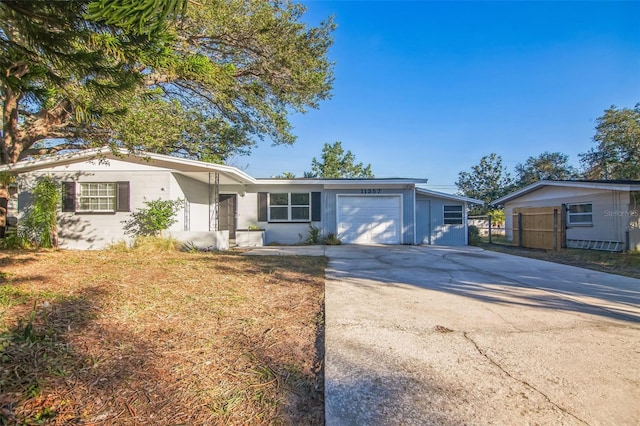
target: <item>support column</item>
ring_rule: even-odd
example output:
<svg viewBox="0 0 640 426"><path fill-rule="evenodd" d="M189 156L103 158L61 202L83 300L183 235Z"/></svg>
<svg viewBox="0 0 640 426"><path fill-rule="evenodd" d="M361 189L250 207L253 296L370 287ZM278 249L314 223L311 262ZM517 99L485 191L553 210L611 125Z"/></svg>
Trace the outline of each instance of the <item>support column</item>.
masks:
<svg viewBox="0 0 640 426"><path fill-rule="evenodd" d="M184 231L190 231L190 203L189 201L185 199L184 204Z"/></svg>
<svg viewBox="0 0 640 426"><path fill-rule="evenodd" d="M209 231L217 231L219 228L219 172L209 173L208 180L209 178Z"/></svg>

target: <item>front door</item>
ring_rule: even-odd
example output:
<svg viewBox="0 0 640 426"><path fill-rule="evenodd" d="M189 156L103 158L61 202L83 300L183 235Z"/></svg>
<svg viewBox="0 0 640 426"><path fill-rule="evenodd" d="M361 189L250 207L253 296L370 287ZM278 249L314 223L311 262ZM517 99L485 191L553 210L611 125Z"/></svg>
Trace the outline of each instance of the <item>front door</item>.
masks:
<svg viewBox="0 0 640 426"><path fill-rule="evenodd" d="M236 194L219 194L219 230L229 230L229 239L235 239L236 223Z"/></svg>

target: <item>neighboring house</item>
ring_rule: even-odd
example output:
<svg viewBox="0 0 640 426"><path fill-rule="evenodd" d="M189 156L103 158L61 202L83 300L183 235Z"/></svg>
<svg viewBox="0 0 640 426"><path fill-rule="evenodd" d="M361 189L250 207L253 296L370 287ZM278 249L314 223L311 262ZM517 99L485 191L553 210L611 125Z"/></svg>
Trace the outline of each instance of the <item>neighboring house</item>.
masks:
<svg viewBox="0 0 640 426"><path fill-rule="evenodd" d="M21 215L30 201L30 191L39 176L49 175L61 183L64 195L58 222L59 243L61 247L75 249L101 249L112 243L130 239L123 231L123 222L129 218L131 212L144 207L144 200L165 199L184 199L184 205L176 217L177 221L169 230L171 235L183 241L190 241L199 247L225 249L235 240L245 242L246 229L262 228L260 244L294 244L303 241L308 234L310 225L320 229L322 235L335 234L344 244L424 244L467 245L467 204L480 202L467 198L422 189L415 186L426 183L425 179L256 179L234 167L151 153L129 154L123 151L115 155L108 148L46 157L1 167L18 175L18 208Z"/></svg>
<svg viewBox="0 0 640 426"><path fill-rule="evenodd" d="M568 247L620 250L627 249L636 250L640 249L640 181L591 181L572 180L568 181L539 181L494 201L493 205L504 205L506 221L507 239L513 239L513 212L516 208L561 207L566 227L566 239Z"/></svg>

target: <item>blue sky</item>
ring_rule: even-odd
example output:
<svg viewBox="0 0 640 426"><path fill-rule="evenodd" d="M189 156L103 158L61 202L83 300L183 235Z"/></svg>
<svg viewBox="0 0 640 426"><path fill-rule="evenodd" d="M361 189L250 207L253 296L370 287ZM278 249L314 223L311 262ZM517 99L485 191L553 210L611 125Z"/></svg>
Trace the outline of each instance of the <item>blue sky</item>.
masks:
<svg viewBox="0 0 640 426"><path fill-rule="evenodd" d="M449 192L456 192L455 182L460 171L467 171L484 156L494 151L502 156L504 164L512 171L516 164L545 151L566 153L576 166L579 161L578 155L591 149L595 121L609 106L632 107L640 101L640 2L544 2L306 1L306 22L316 24L331 14L338 25L329 58L336 63L333 97L321 104L320 109L292 116L292 123L298 139L294 146L271 146L268 141L259 145L249 157L237 157L233 162L255 177L268 177L288 171L300 177L311 168L312 157L320 157L324 143L342 142L344 148L352 151L358 161L371 164L376 177L428 178L431 188Z"/></svg>

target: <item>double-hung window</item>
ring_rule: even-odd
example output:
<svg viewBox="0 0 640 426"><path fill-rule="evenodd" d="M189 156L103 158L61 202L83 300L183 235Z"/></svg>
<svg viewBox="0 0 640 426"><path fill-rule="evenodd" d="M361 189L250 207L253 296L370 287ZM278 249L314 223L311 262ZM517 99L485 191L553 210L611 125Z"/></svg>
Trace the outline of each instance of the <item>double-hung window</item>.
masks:
<svg viewBox="0 0 640 426"><path fill-rule="evenodd" d="M130 211L129 194L130 187L129 182L80 182L69 181L63 182L62 189L62 211L67 212L90 213L103 213L126 212Z"/></svg>
<svg viewBox="0 0 640 426"><path fill-rule="evenodd" d="M274 222L306 222L310 221L310 201L311 197L309 192L301 193L269 193L269 216L268 220Z"/></svg>
<svg viewBox="0 0 640 426"><path fill-rule="evenodd" d="M103 212L114 212L116 209L116 192L115 183L80 183L79 185L77 197L78 201L78 211Z"/></svg>
<svg viewBox="0 0 640 426"><path fill-rule="evenodd" d="M593 220L592 203L585 203L583 204L571 204L567 206L568 210L567 215L567 219L568 225L579 226L590 226L593 224Z"/></svg>
<svg viewBox="0 0 640 426"><path fill-rule="evenodd" d="M459 225L463 224L463 205L444 205L444 225Z"/></svg>

